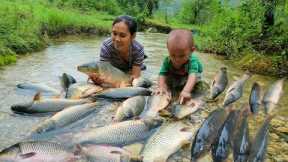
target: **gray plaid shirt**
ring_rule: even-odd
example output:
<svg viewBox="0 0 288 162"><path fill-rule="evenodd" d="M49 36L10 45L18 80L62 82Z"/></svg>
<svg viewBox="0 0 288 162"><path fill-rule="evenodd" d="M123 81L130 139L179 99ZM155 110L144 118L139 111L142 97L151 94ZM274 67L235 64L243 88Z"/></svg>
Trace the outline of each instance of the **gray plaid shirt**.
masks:
<svg viewBox="0 0 288 162"><path fill-rule="evenodd" d="M141 66L142 69L143 67L144 53L144 49L142 45L138 42L135 40L134 39L131 46L130 46L128 62L120 57L118 53L120 53L114 48L111 37L103 41L100 52L100 61L108 61L115 67L125 72L127 72L133 68L131 67L135 65L137 66Z"/></svg>

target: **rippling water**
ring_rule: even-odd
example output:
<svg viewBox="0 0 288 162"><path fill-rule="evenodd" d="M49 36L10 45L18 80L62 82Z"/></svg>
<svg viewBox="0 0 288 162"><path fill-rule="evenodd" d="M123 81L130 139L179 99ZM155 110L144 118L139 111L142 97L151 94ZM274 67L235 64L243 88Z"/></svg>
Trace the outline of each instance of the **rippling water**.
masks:
<svg viewBox="0 0 288 162"><path fill-rule="evenodd" d="M84 81L88 78L76 70L77 65L98 59L100 44L106 37L69 36L53 41L46 50L20 57L16 64L6 66L0 70L0 150L13 144L25 138L33 126L40 121L45 119L45 117L25 117L11 114L10 106L17 103L31 100L31 96L16 93L15 84L26 82L38 82L45 83L50 86L60 89L58 76L65 72L72 75L79 81ZM167 55L166 42L167 35L163 34L149 34L139 33L136 39L144 45L146 54L149 56L145 61L148 69L143 73L153 80L157 80L157 74L161 65L163 57ZM221 66L227 66L229 75L230 83L242 75L243 71L234 68L227 62L216 56L207 54L198 54L204 65L204 72L203 77L206 81L210 81ZM265 89L270 84L277 79L259 75L255 75L245 84L244 96L238 102L238 104L247 102L249 97L250 90L254 81L258 81ZM101 109L90 119L89 126L96 126L103 125L111 120L111 111L109 115L109 109ZM286 85L283 96L277 108L278 112L277 119L281 119L285 123L288 119L287 115L288 93L288 85L286 80ZM283 148L273 150L271 155L275 154L288 153L287 148ZM276 140L277 144L287 145L287 140ZM287 130L287 125L282 126ZM222 94L220 100L224 99ZM107 106L110 107L109 103Z"/></svg>

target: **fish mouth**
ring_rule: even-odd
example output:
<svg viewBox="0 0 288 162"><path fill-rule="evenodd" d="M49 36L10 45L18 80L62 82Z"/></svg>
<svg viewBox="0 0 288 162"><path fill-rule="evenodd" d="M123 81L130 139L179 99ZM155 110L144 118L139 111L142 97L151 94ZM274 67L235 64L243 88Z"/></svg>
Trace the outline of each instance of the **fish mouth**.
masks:
<svg viewBox="0 0 288 162"><path fill-rule="evenodd" d="M29 110L29 109L31 106L32 105L27 103L25 104L16 104L11 106L11 110L15 113L31 113Z"/></svg>
<svg viewBox="0 0 288 162"><path fill-rule="evenodd" d="M98 67L97 62L91 62L89 63L88 63L77 66L77 70L84 73L97 73L99 68Z"/></svg>

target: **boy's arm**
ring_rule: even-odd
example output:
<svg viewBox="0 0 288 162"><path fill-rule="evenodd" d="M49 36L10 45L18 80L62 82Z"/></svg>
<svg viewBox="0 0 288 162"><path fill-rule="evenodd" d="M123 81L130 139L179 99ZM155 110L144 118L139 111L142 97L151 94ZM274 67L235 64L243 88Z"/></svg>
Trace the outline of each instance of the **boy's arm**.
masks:
<svg viewBox="0 0 288 162"><path fill-rule="evenodd" d="M197 77L196 77L195 73L190 73L192 74L189 74L187 81L179 96L179 101L181 105L186 99L190 99L191 97L191 92L193 89L197 81Z"/></svg>

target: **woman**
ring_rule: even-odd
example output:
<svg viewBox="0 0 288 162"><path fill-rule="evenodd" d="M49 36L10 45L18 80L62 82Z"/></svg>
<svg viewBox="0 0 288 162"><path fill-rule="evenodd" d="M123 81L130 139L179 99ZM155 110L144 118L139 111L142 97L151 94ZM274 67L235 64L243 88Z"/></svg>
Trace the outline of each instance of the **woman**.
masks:
<svg viewBox="0 0 288 162"><path fill-rule="evenodd" d="M116 18L113 22L112 27L112 31L111 36L102 43L100 54L100 61L107 61L111 63L115 67L121 70L126 73L129 73L131 76L131 81L141 76L141 70L145 70L145 65L143 64L144 56L144 48L140 43L135 40L137 29L137 24L134 18L130 16L124 15L125 16L120 16ZM104 82L98 78L94 75L90 75L90 79L95 83L100 84Z"/></svg>

